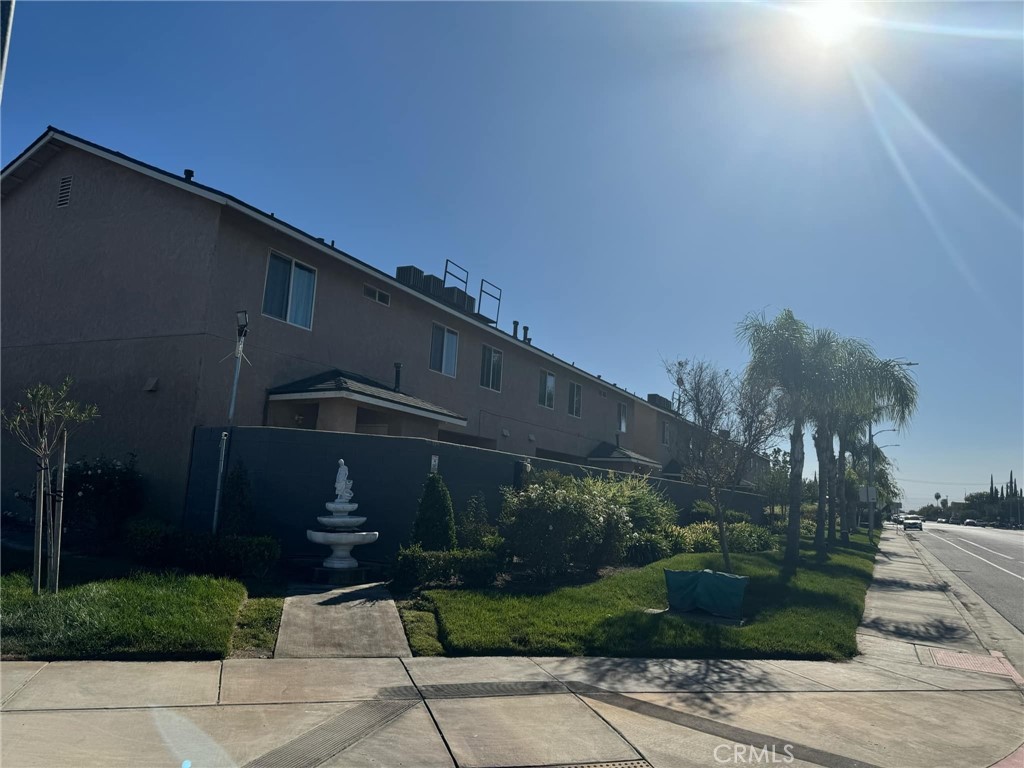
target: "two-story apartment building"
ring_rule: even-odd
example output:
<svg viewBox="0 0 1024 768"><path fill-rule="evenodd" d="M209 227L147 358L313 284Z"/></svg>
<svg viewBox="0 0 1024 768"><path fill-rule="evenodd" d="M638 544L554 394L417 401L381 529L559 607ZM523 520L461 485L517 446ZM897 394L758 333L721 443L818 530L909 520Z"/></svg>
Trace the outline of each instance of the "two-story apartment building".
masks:
<svg viewBox="0 0 1024 768"><path fill-rule="evenodd" d="M472 302L411 266L390 275L238 199L194 181L193 173L172 174L51 127L2 171L2 400L7 406L30 384L75 376L77 397L100 405L101 418L77 439L72 452L135 453L152 486L151 497L168 515L181 510L193 427L225 424L233 369L224 359L235 348L235 310L248 309L247 359L238 388L235 424L415 436L616 469L673 474L693 426L673 412L670 401L655 395L642 399L533 345L526 329L507 331L474 310ZM25 465L8 441L3 452L5 508L12 487L26 487Z"/></svg>

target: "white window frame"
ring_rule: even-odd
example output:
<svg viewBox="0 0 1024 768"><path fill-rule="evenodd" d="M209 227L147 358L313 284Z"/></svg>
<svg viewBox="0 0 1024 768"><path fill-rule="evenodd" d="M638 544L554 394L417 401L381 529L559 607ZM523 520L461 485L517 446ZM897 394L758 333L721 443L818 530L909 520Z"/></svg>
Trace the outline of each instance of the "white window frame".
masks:
<svg viewBox="0 0 1024 768"><path fill-rule="evenodd" d="M314 320L318 279L318 272L316 268L306 263L293 258L271 247L268 251L266 262L264 289L260 303L261 315L270 319L298 328L311 331ZM288 261L292 264L289 279L288 303L285 309L285 318L280 318L263 312L263 306L266 300L266 292L269 279L269 268L273 255ZM313 295L310 312L310 322L308 327L299 323L295 323L287 319L290 313L292 298L291 290L294 285L294 271L297 264L313 273Z"/></svg>
<svg viewBox="0 0 1024 768"><path fill-rule="evenodd" d="M441 323L433 322L431 327L430 352L428 359L428 369L436 373L452 378L457 378L458 355L459 341L459 332ZM443 329L444 333L442 344L441 361L441 366L440 370L431 367L432 361L433 337L433 331L434 327ZM453 373L449 373L445 372L445 351L448 334L452 334L455 338L454 352Z"/></svg>
<svg viewBox="0 0 1024 768"><path fill-rule="evenodd" d="M571 417L578 418L582 418L582 399L583 389L582 385L574 381L569 381L569 397L568 404L569 408L568 412ZM578 410L574 413L574 407L577 403L578 399Z"/></svg>
<svg viewBox="0 0 1024 768"><path fill-rule="evenodd" d="M627 404L623 402L618 402L618 432L624 435L627 431L628 423L628 417Z"/></svg>
<svg viewBox="0 0 1024 768"><path fill-rule="evenodd" d="M491 357L490 364L487 369L489 378L489 382L485 385L482 380L479 385L485 389L495 392L500 393L501 391L504 366L503 351L488 344L483 344L481 353L482 357L481 362L481 377L483 377L484 355L485 357L487 349L491 351ZM497 354L501 360L500 364L497 387L494 386L493 376L494 370L494 355Z"/></svg>
<svg viewBox="0 0 1024 768"><path fill-rule="evenodd" d="M538 405L553 411L555 406L557 383L557 378L555 372L545 369L540 369L540 377L538 381L539 386L542 378L544 382L543 389L538 388ZM547 386L549 379L551 383L550 392L550 406L547 402L548 387ZM541 400L542 391L545 399Z"/></svg>
<svg viewBox="0 0 1024 768"><path fill-rule="evenodd" d="M368 283L363 283L363 296L368 299L384 306L390 307L390 294Z"/></svg>

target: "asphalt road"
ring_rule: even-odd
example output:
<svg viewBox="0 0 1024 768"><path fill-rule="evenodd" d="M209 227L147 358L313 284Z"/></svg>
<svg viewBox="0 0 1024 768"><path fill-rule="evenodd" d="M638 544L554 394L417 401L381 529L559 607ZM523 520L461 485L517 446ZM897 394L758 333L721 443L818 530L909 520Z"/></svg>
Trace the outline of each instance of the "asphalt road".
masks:
<svg viewBox="0 0 1024 768"><path fill-rule="evenodd" d="M907 534L912 536L966 583L977 594L1019 630L1024 632L1024 532L987 528L978 528L926 522L922 532L911 531Z"/></svg>

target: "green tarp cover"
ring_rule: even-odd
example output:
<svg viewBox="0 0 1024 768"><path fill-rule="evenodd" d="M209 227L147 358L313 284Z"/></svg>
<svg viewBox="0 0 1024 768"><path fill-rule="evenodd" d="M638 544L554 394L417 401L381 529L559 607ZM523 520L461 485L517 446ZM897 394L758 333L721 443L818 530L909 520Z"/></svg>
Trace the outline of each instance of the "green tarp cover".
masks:
<svg viewBox="0 0 1024 768"><path fill-rule="evenodd" d="M713 615L737 619L741 618L743 601L748 577L708 570L698 571L676 571L665 569L665 574L670 610L687 612L699 608Z"/></svg>
<svg viewBox="0 0 1024 768"><path fill-rule="evenodd" d="M665 569L664 572L667 586L669 607L671 611L680 611L685 612L694 610L697 606L697 589L702 571L680 571Z"/></svg>

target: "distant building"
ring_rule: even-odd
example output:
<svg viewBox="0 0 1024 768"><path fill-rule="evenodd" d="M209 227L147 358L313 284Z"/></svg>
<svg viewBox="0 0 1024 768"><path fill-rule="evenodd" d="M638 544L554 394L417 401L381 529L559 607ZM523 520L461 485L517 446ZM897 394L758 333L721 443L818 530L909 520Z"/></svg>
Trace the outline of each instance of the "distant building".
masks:
<svg viewBox="0 0 1024 768"><path fill-rule="evenodd" d="M51 127L2 171L2 399L8 405L30 384L75 376L77 398L100 405L101 418L72 445L72 453L136 454L151 485L150 501L169 515L182 509L193 427L225 424L233 368L223 358L234 350L236 309L248 309L250 322L237 405L235 424L421 437L620 470L679 476L694 426L678 416L664 396L640 398L534 346L526 326L509 333L479 311L465 289L408 265L391 276L235 197L195 182L191 171L174 175ZM5 437L3 504L7 509L12 487L30 485L30 467Z"/></svg>

